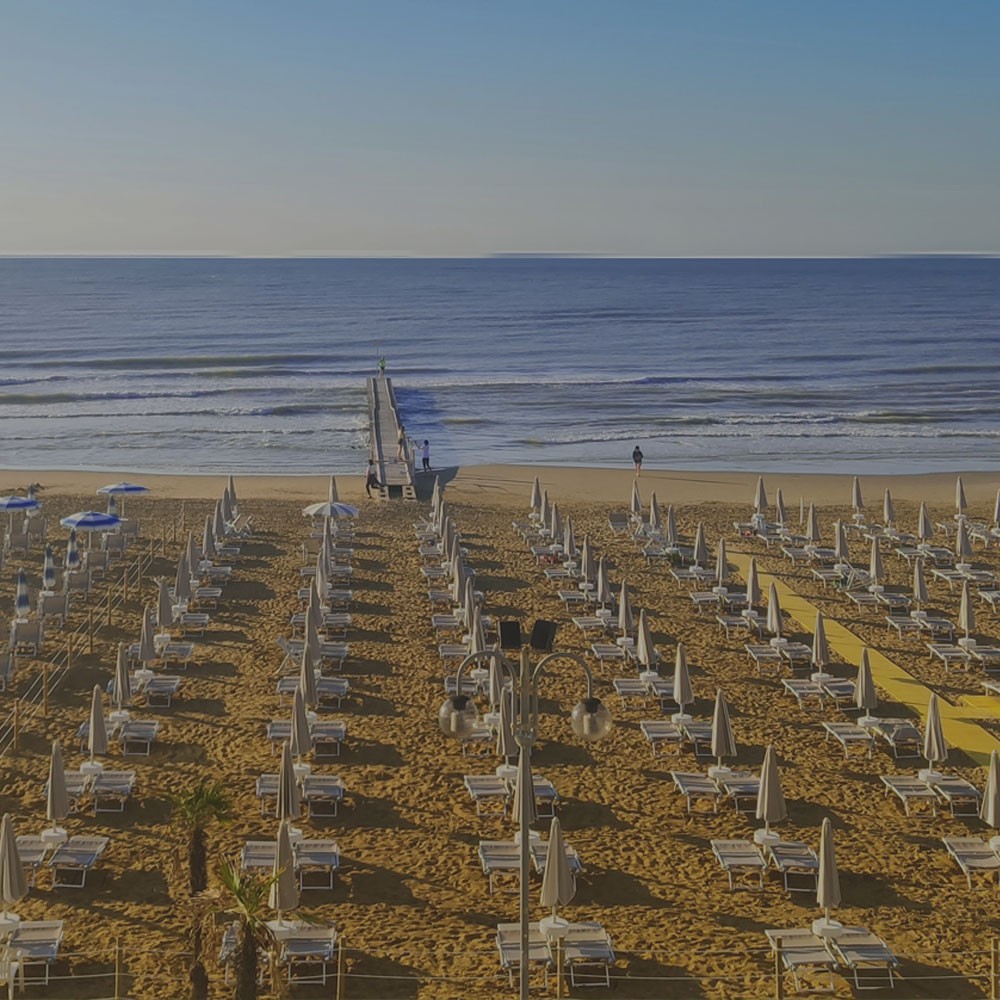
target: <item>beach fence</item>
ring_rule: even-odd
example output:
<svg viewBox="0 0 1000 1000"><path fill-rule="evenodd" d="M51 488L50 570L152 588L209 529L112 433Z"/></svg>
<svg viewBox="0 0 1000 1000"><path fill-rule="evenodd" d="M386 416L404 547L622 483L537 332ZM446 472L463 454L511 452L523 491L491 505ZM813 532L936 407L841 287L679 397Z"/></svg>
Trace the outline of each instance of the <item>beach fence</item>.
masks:
<svg viewBox="0 0 1000 1000"><path fill-rule="evenodd" d="M44 719L48 714L50 697L65 679L77 657L84 653L93 654L95 635L101 627L112 626L129 599L140 595L144 579L148 579L152 564L157 557L166 555L168 544L176 544L184 529L185 517L183 508L168 529L163 527L159 539L154 537L144 541L137 554L126 559L120 570L107 576L104 597L88 606L86 616L72 631L66 632L59 648L32 677L25 689L14 697L11 708L0 722L0 757L17 749L21 733L40 713Z"/></svg>

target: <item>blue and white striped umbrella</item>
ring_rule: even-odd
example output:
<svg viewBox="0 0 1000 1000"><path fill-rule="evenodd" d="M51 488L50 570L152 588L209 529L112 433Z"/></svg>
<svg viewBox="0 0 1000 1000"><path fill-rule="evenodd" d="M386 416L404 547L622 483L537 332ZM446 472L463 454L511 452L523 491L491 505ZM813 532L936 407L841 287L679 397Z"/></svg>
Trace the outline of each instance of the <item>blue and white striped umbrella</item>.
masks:
<svg viewBox="0 0 1000 1000"><path fill-rule="evenodd" d="M65 527L89 531L109 530L120 526L121 522L119 517L104 513L92 511L86 511L73 514L60 520L60 524Z"/></svg>
<svg viewBox="0 0 1000 1000"><path fill-rule="evenodd" d="M76 529L70 531L65 558L65 566L67 570L75 570L79 568L81 562L77 538Z"/></svg>
<svg viewBox="0 0 1000 1000"><path fill-rule="evenodd" d="M30 599L26 577L25 570L20 568L17 574L17 583L15 599L15 611L18 618L22 618L27 617L30 613Z"/></svg>
<svg viewBox="0 0 1000 1000"><path fill-rule="evenodd" d="M46 591L54 591L56 587L56 570L53 552L51 544L46 544L44 556L43 583L43 589Z"/></svg>
<svg viewBox="0 0 1000 1000"><path fill-rule="evenodd" d="M0 497L0 511L5 511L9 513L37 509L40 505L39 501L32 497L10 496Z"/></svg>
<svg viewBox="0 0 1000 1000"><path fill-rule="evenodd" d="M108 513L118 513L119 505L113 501L116 496L137 495L149 492L149 488L139 484L122 482L114 484L109 484L98 489L96 493L109 495ZM123 501L120 505L121 516L124 516L125 505Z"/></svg>

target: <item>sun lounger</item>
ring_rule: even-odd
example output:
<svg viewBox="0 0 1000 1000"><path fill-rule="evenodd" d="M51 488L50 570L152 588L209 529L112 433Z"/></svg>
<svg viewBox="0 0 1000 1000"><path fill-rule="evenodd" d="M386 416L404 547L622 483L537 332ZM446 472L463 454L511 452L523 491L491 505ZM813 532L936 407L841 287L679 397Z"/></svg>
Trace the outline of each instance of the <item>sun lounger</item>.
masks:
<svg viewBox="0 0 1000 1000"><path fill-rule="evenodd" d="M17 954L20 970L29 984L37 983L44 986L49 986L50 969L57 959L63 935L63 920L50 920L30 921L26 920L18 923L10 937L8 944L12 951ZM26 975L27 969L33 965L41 966L41 973L38 977Z"/></svg>
<svg viewBox="0 0 1000 1000"><path fill-rule="evenodd" d="M617 535L627 531L629 527L628 514L624 512L614 512L608 515L609 526L613 534Z"/></svg>
<svg viewBox="0 0 1000 1000"><path fill-rule="evenodd" d="M806 709L810 700L815 701L821 709L823 705L824 691L819 683L806 678L787 678L782 680L783 687L794 696L800 708Z"/></svg>
<svg viewBox="0 0 1000 1000"><path fill-rule="evenodd" d="M989 882L997 883L1000 878L1000 855L979 837L944 837L943 842L967 879L969 890L973 889L972 875L979 873L987 874Z"/></svg>
<svg viewBox="0 0 1000 1000"><path fill-rule="evenodd" d="M892 750L894 757L921 757L922 742L920 733L915 724L910 720L901 718L883 718L873 725L874 732L886 741Z"/></svg>
<svg viewBox="0 0 1000 1000"><path fill-rule="evenodd" d="M856 691L855 682L849 679L831 679L820 683L824 695L833 701L836 708L841 708L843 703L849 706L853 705Z"/></svg>
<svg viewBox="0 0 1000 1000"><path fill-rule="evenodd" d="M521 946L520 923L502 923L497 925L496 942L499 954L501 969L508 974L509 984L512 988L515 984L515 976L519 974L521 959ZM530 967L541 968L546 989L548 988L548 973L554 966L545 936L541 933L538 923L534 922L528 924L529 936L529 946L527 958Z"/></svg>
<svg viewBox="0 0 1000 1000"><path fill-rule="evenodd" d="M796 991L800 993L809 987L801 977L810 972L821 971L829 982L823 992L835 992L833 972L837 965L837 961L827 948L825 939L817 936L808 928L801 929L767 929L765 933L774 953L780 953L781 962L784 969L792 974Z"/></svg>
<svg viewBox="0 0 1000 1000"><path fill-rule="evenodd" d="M60 627L64 625L69 613L69 594L64 592L58 593L47 593L43 592L39 594L37 605L37 617L43 621L51 619L57 619Z"/></svg>
<svg viewBox="0 0 1000 1000"><path fill-rule="evenodd" d="M160 652L160 657L162 665L173 664L181 668L187 668L193 659L194 655L194 644L189 642L171 641L165 644Z"/></svg>
<svg viewBox="0 0 1000 1000"><path fill-rule="evenodd" d="M35 887L37 872L42 865L48 852L48 846L40 835L20 835L15 839L19 855L29 887Z"/></svg>
<svg viewBox="0 0 1000 1000"><path fill-rule="evenodd" d="M898 964L898 959L881 938L862 927L846 927L829 940L828 947L840 965L852 972L856 990L894 988L894 969Z"/></svg>
<svg viewBox="0 0 1000 1000"><path fill-rule="evenodd" d="M636 703L644 704L648 701L650 694L649 684L637 678L612 678L612 684L615 692L621 700L623 708L630 703Z"/></svg>
<svg viewBox="0 0 1000 1000"><path fill-rule="evenodd" d="M296 869L298 870L300 890L332 890L335 885L335 877L340 865L339 845L334 841L326 839L304 839L296 843L293 848Z"/></svg>
<svg viewBox="0 0 1000 1000"><path fill-rule="evenodd" d="M462 634L465 630L465 624L456 614L434 614L431 621L432 627L436 633L444 632Z"/></svg>
<svg viewBox="0 0 1000 1000"><path fill-rule="evenodd" d="M507 805L511 794L509 785L505 780L495 775L464 775L463 781L466 788L475 803L477 816L496 812L499 804L501 814L506 815Z"/></svg>
<svg viewBox="0 0 1000 1000"><path fill-rule="evenodd" d="M439 644L438 651L440 659L445 663L464 660L469 654L469 645L464 643Z"/></svg>
<svg viewBox="0 0 1000 1000"><path fill-rule="evenodd" d="M819 866L818 858L814 850L806 844L790 841L779 841L765 846L771 862L781 875L785 890L789 892L815 892L817 886ZM805 884L794 884L791 880L797 880Z"/></svg>
<svg viewBox="0 0 1000 1000"><path fill-rule="evenodd" d="M665 678L657 677L646 682L649 693L658 699L661 710L665 712L677 712L681 708L674 699L674 685L673 678Z"/></svg>
<svg viewBox="0 0 1000 1000"><path fill-rule="evenodd" d="M752 813L756 812L756 806L760 784L760 779L748 772L733 771L728 774L715 779L716 783L724 793L725 798L732 801L737 812Z"/></svg>
<svg viewBox="0 0 1000 1000"><path fill-rule="evenodd" d="M609 624L613 625L609 618L597 616L579 616L572 618L572 623L585 635L603 634L607 631Z"/></svg>
<svg viewBox="0 0 1000 1000"><path fill-rule="evenodd" d="M811 569L812 577L827 586L841 583L843 579L843 575L841 571L832 567L815 567Z"/></svg>
<svg viewBox="0 0 1000 1000"><path fill-rule="evenodd" d="M488 878L489 891L492 895L496 888L496 881L500 876L515 875L515 883L520 870L520 846L512 841L479 841L478 855L484 873Z"/></svg>
<svg viewBox="0 0 1000 1000"><path fill-rule="evenodd" d="M14 653L30 653L34 656L39 656L44 636L43 622L37 618L32 620L16 620L11 623L9 646Z"/></svg>
<svg viewBox="0 0 1000 1000"><path fill-rule="evenodd" d="M94 777L90 787L90 792L94 807L95 815L100 812L124 812L125 804L131 796L135 785L135 771L120 771L104 770Z"/></svg>
<svg viewBox="0 0 1000 1000"><path fill-rule="evenodd" d="M550 780L538 774L533 774L533 788L537 815L539 819L553 818L560 798L554 785ZM515 790L513 782L509 782L511 797Z"/></svg>
<svg viewBox="0 0 1000 1000"><path fill-rule="evenodd" d="M48 866L52 869L53 887L66 887L83 888L85 884L86 874L96 863L108 845L108 838L103 836L72 836L66 842L55 849L48 861Z"/></svg>
<svg viewBox="0 0 1000 1000"><path fill-rule="evenodd" d="M314 742L313 753L316 759L340 756L342 742L347 738L347 723L342 720L325 720L312 723L309 728ZM291 737L291 721L287 720L274 720L267 725L267 737L271 744L272 753Z"/></svg>
<svg viewBox="0 0 1000 1000"><path fill-rule="evenodd" d="M679 753L685 736L678 725L666 720L643 720L639 725L651 748L653 757L664 755L665 748L669 748L672 753Z"/></svg>
<svg viewBox="0 0 1000 1000"><path fill-rule="evenodd" d="M960 646L949 643L926 643L931 658L939 658L945 665L947 670L954 664L958 664L966 667L973 661L969 652Z"/></svg>
<svg viewBox="0 0 1000 1000"><path fill-rule="evenodd" d="M712 779L706 774L698 772L671 772L671 777L676 788L685 799L687 812L692 814L694 802L705 801L711 803L713 812L718 812L718 805L723 793Z"/></svg>
<svg viewBox="0 0 1000 1000"><path fill-rule="evenodd" d="M627 658L627 654L624 648L614 643L593 643L590 648L591 653L600 663L611 662L625 662Z"/></svg>
<svg viewBox="0 0 1000 1000"><path fill-rule="evenodd" d="M744 647L750 660L754 663L758 675L762 674L763 668L767 666L776 666L780 668L784 665L784 660L779 650L768 644L755 644L747 643Z"/></svg>
<svg viewBox="0 0 1000 1000"><path fill-rule="evenodd" d="M320 677L316 679L317 696L320 705L331 705L339 709L342 703L343 698L347 697L350 690L350 684L348 678L340 677ZM290 700L299 684L299 680L297 676L280 677L276 686L276 692L282 699L287 696Z"/></svg>
<svg viewBox="0 0 1000 1000"><path fill-rule="evenodd" d="M920 622L908 616L887 615L885 618L887 630L895 630L898 635L902 637L909 634L918 633L921 629Z"/></svg>
<svg viewBox="0 0 1000 1000"><path fill-rule="evenodd" d="M532 841L529 846L532 862L536 873L543 876L548 859L549 841ZM564 842L564 850L571 873L574 877L582 872L583 868L578 852L572 847Z"/></svg>
<svg viewBox="0 0 1000 1000"><path fill-rule="evenodd" d="M948 619L940 616L926 617L920 616L917 620L922 631L928 633L932 640L937 639L953 642L955 634L955 625Z"/></svg>
<svg viewBox="0 0 1000 1000"><path fill-rule="evenodd" d="M121 745L123 755L132 755L149 756L152 744L157 738L159 726L159 722L153 720L149 721L141 720L129 720L120 726L117 732L117 738Z"/></svg>
<svg viewBox="0 0 1000 1000"><path fill-rule="evenodd" d="M681 727L686 739L691 745L696 758L712 757L711 748L711 723L707 721L692 720L691 722L683 723Z"/></svg>
<svg viewBox="0 0 1000 1000"><path fill-rule="evenodd" d="M189 612L185 612L180 615L179 623L181 628L182 635L197 634L203 637L208 626L211 620L209 615L205 613Z"/></svg>
<svg viewBox="0 0 1000 1000"><path fill-rule="evenodd" d="M0 692L5 692L13 680L16 667L16 654L9 648L0 650Z"/></svg>
<svg viewBox="0 0 1000 1000"><path fill-rule="evenodd" d="M181 677L176 675L156 675L144 684L135 686L138 695L144 697L147 707L170 707L174 696L177 692L181 684Z"/></svg>
<svg viewBox="0 0 1000 1000"><path fill-rule="evenodd" d="M344 798L346 790L343 781L339 776L321 775L311 773L306 776L302 782L302 801L306 804L307 815L311 817L334 817L338 815L339 807Z"/></svg>
<svg viewBox="0 0 1000 1000"><path fill-rule="evenodd" d="M764 890L764 875L767 865L757 846L748 840L736 840L712 839L711 846L714 854L728 878L730 890L736 890L736 879L748 876L756 879L758 890Z"/></svg>
<svg viewBox="0 0 1000 1000"><path fill-rule="evenodd" d="M740 615L724 614L720 614L716 616L716 621L723 630L727 639L729 639L733 631L746 631L760 635L758 624Z"/></svg>
<svg viewBox="0 0 1000 1000"><path fill-rule="evenodd" d="M600 986L610 988L610 968L616 961L609 936L601 924L592 921L570 924L562 944L562 966L569 971L571 987L584 986ZM550 954L556 950L555 945L549 945Z"/></svg>
<svg viewBox="0 0 1000 1000"><path fill-rule="evenodd" d="M854 605L860 609L869 608L875 608L879 606L879 601L877 595L867 591L861 590L849 591L847 595L849 599Z"/></svg>
<svg viewBox="0 0 1000 1000"><path fill-rule="evenodd" d="M903 775L882 775L881 779L885 789L885 795L894 794L903 803L906 816L912 816L911 806L917 803L925 803L930 805L932 815L937 816L937 797L934 791L922 780L915 776Z"/></svg>
<svg viewBox="0 0 1000 1000"><path fill-rule="evenodd" d="M824 722L823 727L827 735L827 740L832 736L843 747L845 758L847 758L852 747L859 747L867 752L870 759L874 742L874 738L871 732L862 726L848 722Z"/></svg>
<svg viewBox="0 0 1000 1000"><path fill-rule="evenodd" d="M948 804L952 817L974 817L979 815L979 806L982 794L974 785L962 778L950 775L943 775L938 778L928 778L926 783L939 798Z"/></svg>
<svg viewBox="0 0 1000 1000"><path fill-rule="evenodd" d="M328 967L336 958L336 928L297 921L276 926L272 920L269 924L278 947L277 962L286 966L286 978L288 983L317 983L325 986L329 975ZM318 967L311 974L303 971L311 967Z"/></svg>

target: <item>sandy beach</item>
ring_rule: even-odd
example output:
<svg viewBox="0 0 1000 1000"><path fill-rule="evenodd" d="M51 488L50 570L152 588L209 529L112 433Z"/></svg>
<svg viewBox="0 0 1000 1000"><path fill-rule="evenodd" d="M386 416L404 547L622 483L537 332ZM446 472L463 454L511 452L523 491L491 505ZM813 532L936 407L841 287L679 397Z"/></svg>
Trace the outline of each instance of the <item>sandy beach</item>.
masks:
<svg viewBox="0 0 1000 1000"><path fill-rule="evenodd" d="M685 643L696 699L691 714L707 719L720 686L728 697L739 754L732 766L759 772L766 746L775 746L789 814L779 833L817 848L823 818L833 820L843 897L836 919L875 930L900 956L901 998L987 996L990 937L996 932L995 889L973 892L941 843L944 836L990 836L979 819L904 814L899 802L883 795L882 774L914 774L920 759L895 759L879 744L869 759L825 741L821 723L855 717L831 706L800 708L775 674L758 675L746 658L743 636L727 636L671 577L667 563L648 563L628 535L612 533L607 515L627 510L632 470L484 466L442 471L442 483L490 616L529 624L540 617L560 623L554 648L586 653L588 646L511 521L525 519L534 475L612 566L613 583L627 579L635 610L647 608L655 642L670 665L678 640ZM349 658L338 673L351 682L343 706L321 714L348 723L342 756L314 770L343 777L348 796L336 819L302 819L304 834L336 839L343 861L333 890L303 893L301 914L337 926L345 944L347 998L483 998L514 995L497 965L495 924L518 919L516 893L490 891L477 857L478 841L511 838L511 820L477 816L462 775L493 773L496 756L465 756L436 727L446 669L439 658L413 525L427 504L368 501L360 477L337 477L341 498L361 505L354 546ZM247 839L273 839L277 821L261 816L253 786L259 773L278 770L265 733L267 722L290 715L274 690L282 654L274 640L290 633L309 523L300 508L326 496L327 477L240 477L240 514L252 515L254 528L170 709L134 708L133 716L160 720L160 736L148 758L109 754L107 765L137 771L137 790L122 814L74 814L64 824L70 833L108 835L111 844L82 889L52 889L47 871L15 909L24 919L64 919L63 957L45 997L111 997L114 940L120 939L130 997L162 1000L186 996L190 929L197 920L212 926L203 950L213 998L233 995L216 960L223 918L210 912L226 903L213 868L219 855L233 856ZM567 714L582 694L582 678L563 668L545 677L535 770L555 783L564 833L584 864L568 918L602 922L617 954L612 990L587 989L589 997L772 997L775 983L764 929L806 927L819 913L809 892L786 893L773 872L762 891L731 890L709 847L713 838L749 838L759 823L729 803L688 816L669 772L706 769L691 753L653 758L639 722L663 717L656 701L623 706L610 681L636 669L593 663L599 691L616 719L610 739L588 747L572 737ZM51 739L61 739L68 769L84 761L74 733L86 717L92 686L110 680L118 641L137 641L142 607L154 603L156 575L171 577L188 528L199 534L226 477L35 471L0 472L0 493L38 481L59 564L66 538L57 518L102 503L94 489L123 477L147 484L151 493L126 501L156 559L111 625L98 625L92 653L78 644L73 666L43 714L26 719L18 749L0 758L0 810L11 813L21 834L45 827L45 787ZM734 559L753 553L760 568L877 650L953 708L981 696L982 667L946 670L918 639L886 631L884 618L813 580L810 569L737 534L732 525L749 519L756 474L649 470L638 480L644 504L655 489L660 504L674 503L680 532L689 539L703 522L712 552L723 535ZM210 830L210 898L194 900L188 894L183 832L171 818L170 797L205 775L220 779L233 797L234 819ZM913 530L922 498L936 523L953 521L955 476L935 475L862 478L870 520L880 520L883 489L891 489L901 530ZM780 486L795 525L801 498L816 505L824 544L831 544L834 520L850 518L850 476L767 475L769 496ZM87 602L75 601L67 629L49 629L41 658L22 657L14 684L0 696L3 715L112 586L120 588L120 564ZM39 590L43 554L37 545L27 557L8 556L0 580L0 602L12 610L16 568L25 566L33 598ZM972 521L991 522L997 476L964 473ZM945 769L984 787L982 759L953 749ZM932 609L957 619L959 593L929 579ZM888 587L909 591L911 569L887 549ZM977 603L979 642L1000 638L995 611ZM976 546L973 564L1000 572L997 550ZM792 621L790 638L811 642L813 621ZM331 987L301 985L291 996L331 996ZM854 563L867 566L867 543L853 541ZM908 705L883 703L879 715L908 714ZM835 665L834 675L854 678L854 662ZM984 739L1000 733L1000 722L983 721ZM852 995L849 982L837 975L837 995ZM544 916L535 879L534 919Z"/></svg>

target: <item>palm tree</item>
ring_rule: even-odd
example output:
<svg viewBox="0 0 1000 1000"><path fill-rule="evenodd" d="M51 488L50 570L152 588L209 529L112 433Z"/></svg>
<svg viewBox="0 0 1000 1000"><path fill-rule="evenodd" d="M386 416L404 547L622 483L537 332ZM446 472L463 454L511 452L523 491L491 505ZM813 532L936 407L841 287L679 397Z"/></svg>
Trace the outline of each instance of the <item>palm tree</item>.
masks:
<svg viewBox="0 0 1000 1000"><path fill-rule="evenodd" d="M231 813L231 803L222 783L201 781L186 793L172 798L173 807L189 834L188 847L190 890L192 896L207 889L207 854L206 829L211 822L229 820Z"/></svg>
<svg viewBox="0 0 1000 1000"><path fill-rule="evenodd" d="M238 862L223 857L218 870L218 875L223 887L230 897L229 905L223 908L226 913L234 917L239 926L239 934L235 965L236 988L234 1000L256 1000L258 993L258 948L270 948L273 944L273 936L266 922L270 889L276 877L272 876L265 879L250 876L241 871Z"/></svg>

